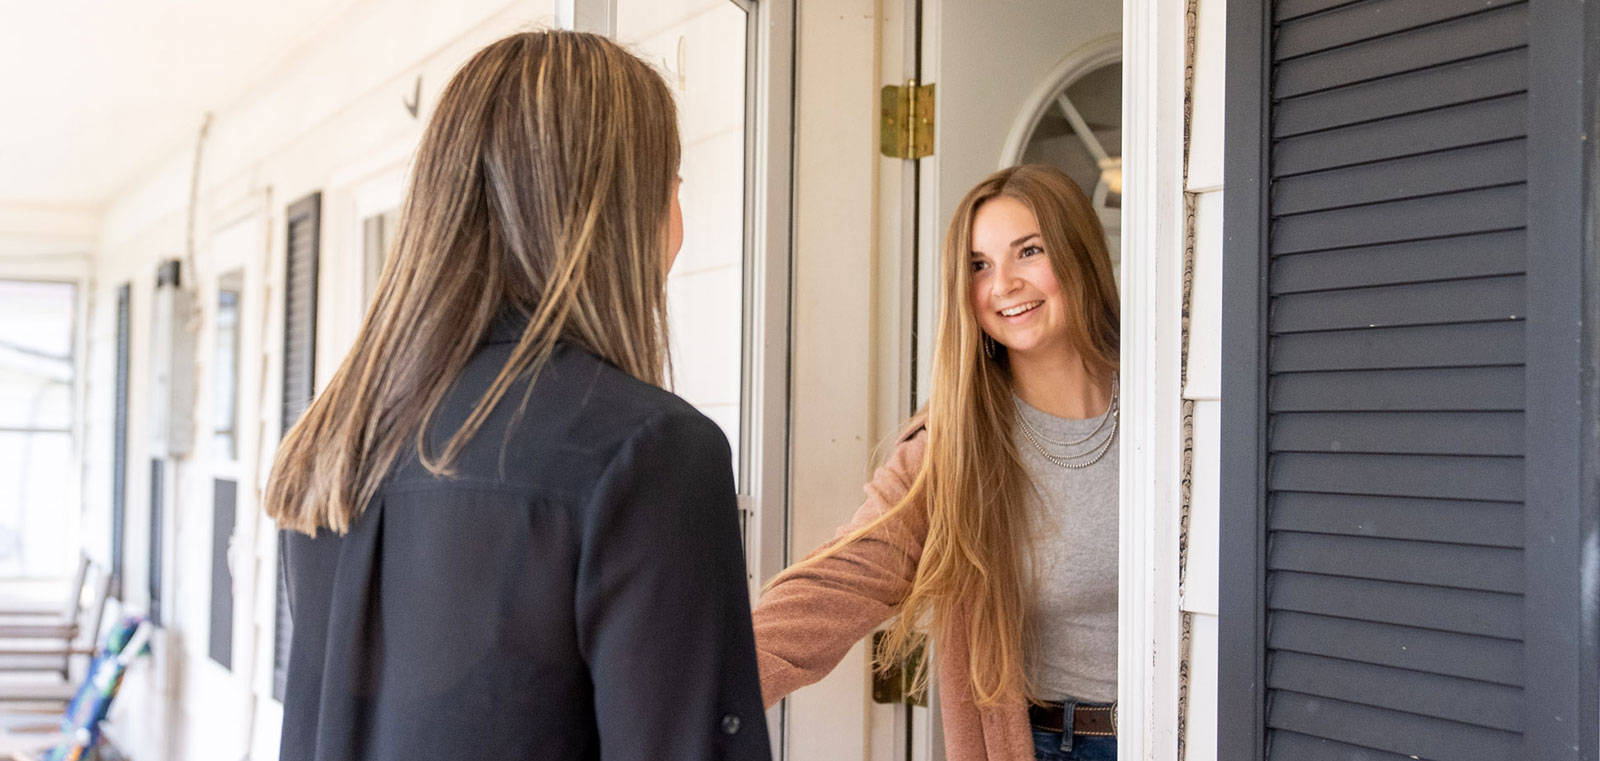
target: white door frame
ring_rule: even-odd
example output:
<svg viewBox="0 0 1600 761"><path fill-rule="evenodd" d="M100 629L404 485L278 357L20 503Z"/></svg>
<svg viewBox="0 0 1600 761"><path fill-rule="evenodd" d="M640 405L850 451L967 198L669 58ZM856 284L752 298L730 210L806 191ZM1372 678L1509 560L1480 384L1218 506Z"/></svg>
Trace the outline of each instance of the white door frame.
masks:
<svg viewBox="0 0 1600 761"><path fill-rule="evenodd" d="M1124 46L1122 282L1122 395L1128 402L1124 411L1120 474L1119 757L1125 761L1166 761L1178 758L1181 640L1179 574L1181 445L1182 275L1185 234L1184 187L1184 104L1187 7L1181 0L1124 0L1123 31Z"/></svg>
<svg viewBox="0 0 1600 761"><path fill-rule="evenodd" d="M1121 251L1123 305L1122 394L1128 401L1121 444L1119 652L1119 757L1127 761L1167 761L1178 758L1180 669L1182 645L1178 577L1180 524L1182 271L1185 229L1183 176L1186 5L1178 0L1124 0L1122 41L1124 194ZM878 345L875 418L880 430L901 420L909 393L909 323L922 322L923 351L930 349L933 305L923 298L912 313L910 256L901 255L918 236L928 254L940 231L930 222L917 231L913 201L917 190L910 162L880 159L879 221ZM882 83L901 82L915 76L915 58L905 30L895 25L916 7L908 0L883 2L885 21L880 42ZM918 736L917 758L943 759L942 744L928 722ZM924 256L923 280L933 277L932 256ZM932 183L924 183L922 203L933 203ZM1071 58L1062 65L1085 65L1088 59Z"/></svg>
<svg viewBox="0 0 1600 761"><path fill-rule="evenodd" d="M792 226L794 131L793 91L795 15L794 0L737 0L750 14L751 51L747 66L746 159L745 288L743 355L748 363L744 372L743 457L746 469L742 491L747 491L753 512L748 527L752 564L751 593L788 564L789 476Z"/></svg>
<svg viewBox="0 0 1600 761"><path fill-rule="evenodd" d="M599 34L608 37L615 37L617 14L617 0L553 0L555 24L558 28Z"/></svg>
<svg viewBox="0 0 1600 761"><path fill-rule="evenodd" d="M1120 448L1119 757L1127 761L1169 761L1178 757L1180 671L1182 644L1179 579L1181 445L1182 273L1185 238L1184 187L1184 109L1187 7L1181 0L1124 0L1122 37L1124 186L1121 255L1123 305L1121 394L1128 402ZM933 245L940 231L926 219L922 231L924 282L932 277ZM932 303L918 303L917 315L926 350L931 349ZM885 204L885 210L909 214L910 196L902 193L898 206ZM933 183L923 183L923 203L934 203ZM935 760L944 757L936 736L930 742ZM1062 65L1083 65L1075 57ZM897 227L885 218L884 229Z"/></svg>

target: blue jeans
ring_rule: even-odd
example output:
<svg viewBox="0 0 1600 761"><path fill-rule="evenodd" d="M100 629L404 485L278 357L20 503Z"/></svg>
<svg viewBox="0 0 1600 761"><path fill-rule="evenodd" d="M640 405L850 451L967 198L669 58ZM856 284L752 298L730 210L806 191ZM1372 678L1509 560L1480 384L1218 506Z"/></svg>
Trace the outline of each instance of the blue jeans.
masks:
<svg viewBox="0 0 1600 761"><path fill-rule="evenodd" d="M1117 761L1117 738L1113 736L1074 734L1068 738L1060 731L1051 731L1033 727L1032 732L1036 761ZM1070 718L1070 706L1067 714Z"/></svg>
<svg viewBox="0 0 1600 761"><path fill-rule="evenodd" d="M1062 732L1051 732L1036 728L1032 730L1036 761L1117 761L1117 739L1113 736L1074 736L1071 750L1061 750L1063 737Z"/></svg>

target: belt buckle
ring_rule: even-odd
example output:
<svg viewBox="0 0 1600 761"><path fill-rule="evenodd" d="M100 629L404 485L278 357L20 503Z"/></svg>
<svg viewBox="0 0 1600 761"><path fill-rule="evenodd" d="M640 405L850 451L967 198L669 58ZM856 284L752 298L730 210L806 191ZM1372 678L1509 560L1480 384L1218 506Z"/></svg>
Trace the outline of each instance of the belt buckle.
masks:
<svg viewBox="0 0 1600 761"><path fill-rule="evenodd" d="M1112 728L1114 733L1118 732L1119 722L1119 713L1118 709L1119 701L1114 699L1110 707L1111 711Z"/></svg>

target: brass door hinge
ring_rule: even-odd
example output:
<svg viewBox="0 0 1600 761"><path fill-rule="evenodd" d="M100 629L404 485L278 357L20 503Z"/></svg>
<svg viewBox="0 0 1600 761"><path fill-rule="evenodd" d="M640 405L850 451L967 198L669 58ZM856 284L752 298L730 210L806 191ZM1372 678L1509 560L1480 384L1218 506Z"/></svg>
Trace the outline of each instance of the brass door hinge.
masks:
<svg viewBox="0 0 1600 761"><path fill-rule="evenodd" d="M914 159L932 155L934 142L935 93L933 84L921 85L910 79L905 86L889 85L881 89L880 142L882 155L897 158Z"/></svg>
<svg viewBox="0 0 1600 761"><path fill-rule="evenodd" d="M872 695L874 702L882 704L906 704L925 707L929 704L925 681L923 688L914 690L916 676L925 656L926 640L922 641L905 660L892 664L887 670L880 670L873 666ZM880 653L882 638L887 634L881 631L873 633L871 653Z"/></svg>

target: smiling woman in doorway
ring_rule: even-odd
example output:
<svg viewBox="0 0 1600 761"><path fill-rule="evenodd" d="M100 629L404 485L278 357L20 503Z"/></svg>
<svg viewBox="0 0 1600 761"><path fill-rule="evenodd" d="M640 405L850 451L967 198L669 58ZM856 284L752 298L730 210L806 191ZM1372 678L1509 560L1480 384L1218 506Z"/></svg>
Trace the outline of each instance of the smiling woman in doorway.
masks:
<svg viewBox="0 0 1600 761"><path fill-rule="evenodd" d="M939 318L930 402L908 425L890 459L865 487L867 500L831 542L776 577L755 610L756 640L764 697L768 704L830 672L855 642L894 617L877 658L880 664L900 661L915 648L922 632L931 633L938 655L946 752L950 761L1099 761L1116 758L1119 303L1104 235L1088 198L1064 173L1044 166L1025 165L996 172L969 192L957 208L944 241Z"/></svg>

